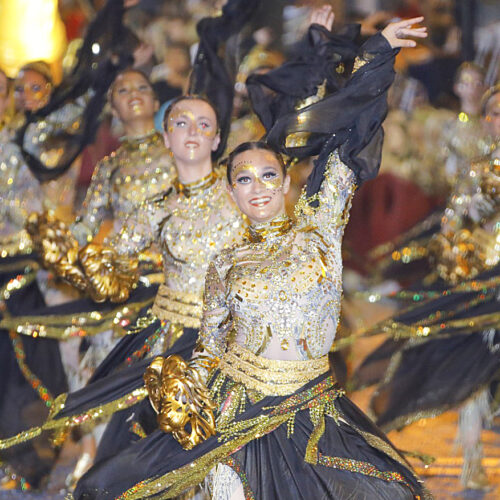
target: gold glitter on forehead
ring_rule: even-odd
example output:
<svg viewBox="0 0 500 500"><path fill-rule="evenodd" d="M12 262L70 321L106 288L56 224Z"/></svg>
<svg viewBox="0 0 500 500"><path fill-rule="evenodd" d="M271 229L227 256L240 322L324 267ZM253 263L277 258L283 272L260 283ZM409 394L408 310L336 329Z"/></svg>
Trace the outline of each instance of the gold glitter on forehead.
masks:
<svg viewBox="0 0 500 500"><path fill-rule="evenodd" d="M240 173L245 172L252 174L256 181L262 185L267 189L273 189L273 190L281 188L283 183L282 175L279 175L273 179L266 180L261 177L270 171L259 172L258 168L250 161L242 161L237 163L232 168L232 176L233 180L232 184L233 188L237 186L236 178ZM275 168L274 166L266 165L262 167L264 169L270 167ZM281 172L281 169L278 171Z"/></svg>
<svg viewBox="0 0 500 500"><path fill-rule="evenodd" d="M191 122L191 123L195 125L198 134L206 137L210 139L216 136L217 131L214 126L211 118L203 116L196 116L191 110L184 108L175 106L171 112L168 118L168 122L169 124L167 129L170 134L174 128L174 122L180 118L184 118ZM198 123L201 120L205 120L210 123L210 127L207 131L200 127Z"/></svg>

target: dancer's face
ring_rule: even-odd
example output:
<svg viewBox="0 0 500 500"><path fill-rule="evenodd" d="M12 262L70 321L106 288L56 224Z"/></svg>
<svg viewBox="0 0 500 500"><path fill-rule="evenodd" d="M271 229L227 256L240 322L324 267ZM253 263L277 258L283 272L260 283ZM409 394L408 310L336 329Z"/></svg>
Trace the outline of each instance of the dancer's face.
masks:
<svg viewBox="0 0 500 500"><path fill-rule="evenodd" d="M282 166L279 161L273 153L264 149L243 151L235 157L231 169L231 186L229 186L230 194L242 212L249 218L252 223L260 223L269 221L279 215L285 215L285 194L289 191L290 177L284 174Z"/></svg>
<svg viewBox="0 0 500 500"><path fill-rule="evenodd" d="M167 118L166 129L164 136L166 146L171 149L175 159L184 163L196 163L209 160L211 157L211 153L217 149L220 139L217 128L217 118L214 109L206 102L200 99L186 99L180 101L173 106Z"/></svg>
<svg viewBox="0 0 500 500"><path fill-rule="evenodd" d="M17 108L23 111L35 111L46 105L50 97L52 90L52 86L43 75L33 70L22 70L18 75L15 82L14 92Z"/></svg>
<svg viewBox="0 0 500 500"><path fill-rule="evenodd" d="M500 138L500 92L499 92L491 96L486 105L486 111L485 120L487 131L492 137Z"/></svg>
<svg viewBox="0 0 500 500"><path fill-rule="evenodd" d="M6 75L1 72L0 73L0 120L5 113L8 103L8 94L9 96L8 87L8 80Z"/></svg>
<svg viewBox="0 0 500 500"><path fill-rule="evenodd" d="M118 76L113 84L110 99L113 113L121 122L125 124L133 122L137 120L154 119L154 115L158 107L158 102L155 98L154 92L148 80L140 73L131 71L123 73Z"/></svg>
<svg viewBox="0 0 500 500"><path fill-rule="evenodd" d="M467 68L462 70L457 81L454 86L454 90L456 94L461 100L479 103L484 90L483 78L480 72L472 68Z"/></svg>

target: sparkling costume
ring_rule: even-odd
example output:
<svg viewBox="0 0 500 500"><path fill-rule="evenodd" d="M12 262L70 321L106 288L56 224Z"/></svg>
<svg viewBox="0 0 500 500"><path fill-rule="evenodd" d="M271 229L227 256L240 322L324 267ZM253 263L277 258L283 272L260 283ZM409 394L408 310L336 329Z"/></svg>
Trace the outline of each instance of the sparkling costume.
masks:
<svg viewBox="0 0 500 500"><path fill-rule="evenodd" d="M461 407L460 440L464 447L464 465L462 480L465 485L472 485L480 475L482 451L479 440L481 425L488 421L491 409L495 405L499 365L500 317L498 313L499 281L499 160L494 155L472 163L468 173L462 177L448 203L442 223L441 231L432 241L435 273L441 278L428 289L399 292L401 297L411 297L415 303L397 315L373 327L365 334L387 332L391 337L365 359L355 376L360 384L380 383L369 405L379 424L386 430L400 428L419 419L437 415L452 408ZM478 437L471 443L470 435L478 429Z"/></svg>
<svg viewBox="0 0 500 500"><path fill-rule="evenodd" d="M335 336L341 299L341 241L356 177L340 160L336 152L330 158L317 209L311 209L303 197L299 205L299 221L294 228L287 218L278 218L269 223L250 227L245 245L223 251L210 266L206 281L204 315L199 338L209 355L220 358L217 369L210 375L208 385L217 407L217 435L189 452L182 452L171 436L156 431L109 461L99 462L77 487L74 498L114 498L123 488L144 473L145 463L136 457L151 445L162 449L163 458L153 465L147 472L152 479L137 484L123 494L123 498L145 498L160 491L168 499L197 484L218 462L230 466L242 481L246 498L274 498L277 482L281 494L299 499L305 486L313 497L346 498L355 490L363 498L410 498L421 493L422 488L404 460L357 409L347 400L330 375L327 354ZM235 478L219 465L212 484L231 493L232 489L220 485ZM115 475L126 462L138 464L125 483L116 481ZM337 439L346 431L359 446L353 456ZM288 484L276 478L296 477L312 474L317 480L307 481L307 486L292 482ZM272 480L266 473L257 474L256 463L261 471L274 471ZM104 489L100 484L99 477L106 478ZM161 475L156 471L167 469L172 471ZM230 498L219 493L214 498ZM289 458L279 459L281 453Z"/></svg>
<svg viewBox="0 0 500 500"><path fill-rule="evenodd" d="M428 495L405 461L387 440L345 396L330 374L327 354L335 337L341 297L341 241L355 185L375 174L377 161L357 162L357 153L365 148L337 148L334 142L346 140L340 125L333 134L333 141L326 138L308 186L298 206L298 223L294 227L287 218L278 218L266 224L250 227L243 245L222 252L211 264L206 278L205 303L200 338L204 353L189 363L203 372L207 356L215 367L209 370L207 385L215 405L216 433L196 446L180 446L173 434L165 434L158 430L107 460L99 461L78 483L73 497L80 499L175 497L199 483L211 472L212 497L219 499L230 498L240 481L246 498L273 499L279 497L348 499L356 492L357 498L424 498ZM368 134L360 134L351 121L345 125L351 136L359 138L364 147L380 145L379 125L384 113L385 91L392 80L392 53L383 39L375 37L372 48L377 54L335 95L275 122L279 129L283 123L288 134L295 132L288 124L304 123L296 114L315 115L314 123L332 129L337 123L319 118L319 109L331 111L353 92L365 103L360 94L377 89L370 104L374 127ZM362 83L377 76L388 79L371 86ZM350 150L352 167L347 168L342 158ZM276 127L267 137L283 137Z"/></svg>
<svg viewBox="0 0 500 500"><path fill-rule="evenodd" d="M113 233L119 233L127 218L136 211L143 202L168 191L171 187L176 176L175 168L172 159L164 145L163 139L159 133L153 131L143 136L135 137L124 137L119 148L113 153L97 164L80 214L72 229L82 245L93 238L99 230L102 221L109 213L113 220Z"/></svg>

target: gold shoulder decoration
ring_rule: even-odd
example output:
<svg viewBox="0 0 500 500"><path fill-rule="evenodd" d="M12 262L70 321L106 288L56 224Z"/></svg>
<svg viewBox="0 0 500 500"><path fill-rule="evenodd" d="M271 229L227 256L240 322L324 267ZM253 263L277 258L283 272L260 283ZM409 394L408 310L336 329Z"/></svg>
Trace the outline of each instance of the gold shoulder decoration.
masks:
<svg viewBox="0 0 500 500"><path fill-rule="evenodd" d="M76 288L88 294L95 302L103 302L107 300L117 303L127 300L130 294L130 290L136 285L138 278L138 261L118 254L114 249L91 243L80 249L77 241L65 223L55 217L54 212L46 212L41 214L33 213L29 216L26 226L26 230L32 238L34 250L39 254L43 266Z"/></svg>
<svg viewBox="0 0 500 500"><path fill-rule="evenodd" d="M146 370L144 376L144 380L152 406L158 415L157 419L160 430L171 434L187 451L215 434L214 405L210 399L208 391L196 369L189 366L180 356L172 355L165 359L160 356L155 358Z"/></svg>

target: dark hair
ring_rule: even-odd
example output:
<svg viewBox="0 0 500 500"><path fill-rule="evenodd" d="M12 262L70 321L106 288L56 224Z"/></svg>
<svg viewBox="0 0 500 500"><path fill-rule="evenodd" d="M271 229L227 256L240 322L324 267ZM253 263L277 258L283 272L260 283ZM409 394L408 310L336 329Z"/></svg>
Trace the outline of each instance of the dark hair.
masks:
<svg viewBox="0 0 500 500"><path fill-rule="evenodd" d="M481 116L485 116L487 114L488 110L488 105L491 98L500 93L500 84L496 84L488 89L483 95L481 99Z"/></svg>
<svg viewBox="0 0 500 500"><path fill-rule="evenodd" d="M263 150L271 152L276 158L280 164L280 165L285 176L287 172L286 165L280 153L275 151L270 145L265 142L261 141L251 141L249 142L245 142L236 147L229 155L226 162L227 166L227 179L230 186L232 182L231 177L231 171L233 166L234 160L238 155L246 151L255 150Z"/></svg>
<svg viewBox="0 0 500 500"><path fill-rule="evenodd" d="M216 118L216 124L219 128L219 116L216 108L210 100L203 96L195 94L188 94L186 95L182 95L177 97L172 100L165 111L163 118L163 128L166 132L168 128L168 118L175 105L182 101L187 100L200 100L206 102L213 110L215 114Z"/></svg>
<svg viewBox="0 0 500 500"><path fill-rule="evenodd" d="M155 99L157 99L156 93L155 93L153 85L148 77L142 70L131 67L127 67L119 71L116 75L107 92L107 100L112 107L112 102L113 94L117 79L121 76L130 73L134 73L138 74L143 77L143 78L148 84L153 92Z"/></svg>

